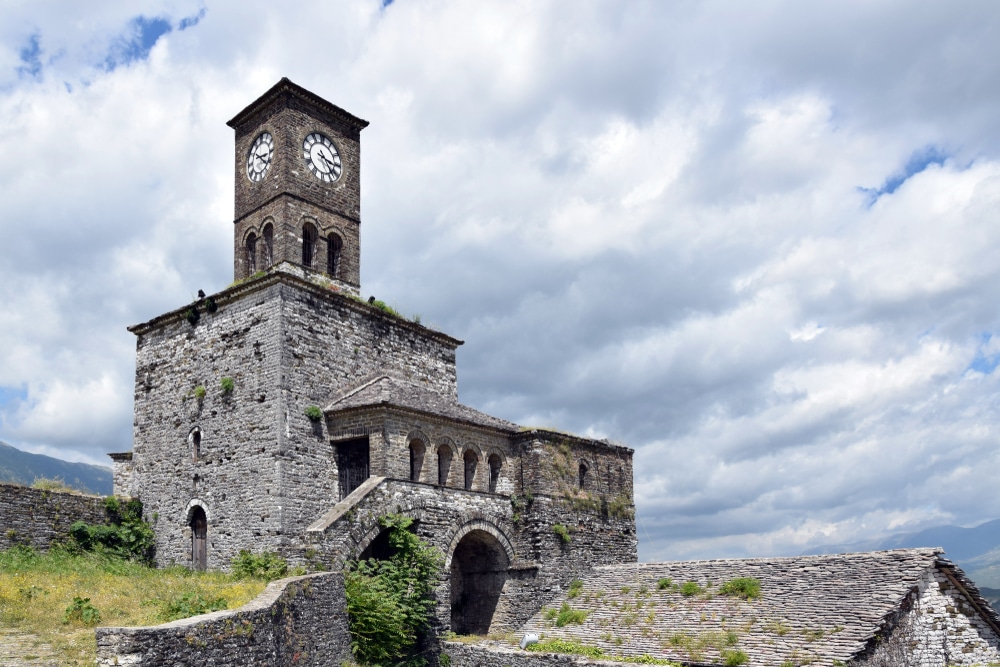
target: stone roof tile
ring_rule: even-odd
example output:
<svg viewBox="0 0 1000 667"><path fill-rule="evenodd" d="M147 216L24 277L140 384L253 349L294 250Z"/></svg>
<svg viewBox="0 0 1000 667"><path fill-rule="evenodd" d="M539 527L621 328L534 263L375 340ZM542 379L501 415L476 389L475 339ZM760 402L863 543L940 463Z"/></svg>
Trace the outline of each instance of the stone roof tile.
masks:
<svg viewBox="0 0 1000 667"><path fill-rule="evenodd" d="M433 391L424 386L386 374L380 374L345 390L328 405L325 411L330 414L345 410L388 405L412 410L509 432L518 431L518 425L455 402L449 397Z"/></svg>
<svg viewBox="0 0 1000 667"><path fill-rule="evenodd" d="M822 556L629 564L597 567L583 579L583 589L571 600L564 594L547 607L557 609L564 603L589 613L583 623L556 627L544 608L523 627L524 631L544 633L547 638L562 637L601 647L609 654L636 656L645 654L692 663L718 664L729 632L738 649L748 653L752 666L779 667L784 663L804 664L813 658L827 665L836 660L846 662L865 649L888 615L898 609L906 596L928 570L938 566L948 568L971 586L959 569L940 557L941 549L925 548ZM718 594L719 585L739 577L752 577L761 581L761 599L748 601ZM684 597L677 586L692 580L709 593ZM970 591L993 618L997 617L976 591ZM668 578L673 585L660 590L657 583Z"/></svg>

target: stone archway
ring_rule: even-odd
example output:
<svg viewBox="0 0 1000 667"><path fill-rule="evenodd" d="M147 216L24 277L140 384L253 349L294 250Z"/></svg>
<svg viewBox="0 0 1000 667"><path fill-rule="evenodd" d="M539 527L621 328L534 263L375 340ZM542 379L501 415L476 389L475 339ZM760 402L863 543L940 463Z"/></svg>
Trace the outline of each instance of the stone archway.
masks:
<svg viewBox="0 0 1000 667"><path fill-rule="evenodd" d="M457 634L486 635L489 631L495 611L508 576L509 560L507 553L500 541L486 530L474 529L465 534L457 544L451 558L450 574L451 630Z"/></svg>

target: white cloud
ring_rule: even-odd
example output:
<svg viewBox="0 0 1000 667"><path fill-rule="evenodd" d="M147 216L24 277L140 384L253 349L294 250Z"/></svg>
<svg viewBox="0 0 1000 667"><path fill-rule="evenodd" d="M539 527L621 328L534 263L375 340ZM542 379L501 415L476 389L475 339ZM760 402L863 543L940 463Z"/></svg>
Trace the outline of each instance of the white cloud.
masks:
<svg viewBox="0 0 1000 667"><path fill-rule="evenodd" d="M231 280L232 136L224 121L284 75L372 122L363 139L363 288L469 342L459 352L462 398L503 417L612 437L636 446L637 494L644 556L793 553L819 543L851 541L906 527L988 519L998 500L997 302L1000 193L1000 59L990 31L1000 11L988 1L912 10L903 2L852 2L820 7L803 3L483 2L345 0L281 8L268 3L169 1L143 3L140 15L172 24L144 58L106 71L106 58L137 29L135 4L47 2L8 8L0 32L0 230L0 389L0 437L32 449L92 460L129 447L134 340L124 327L186 303L198 289L218 290ZM873 194L930 147L945 157L872 200ZM21 57L36 43L37 73ZM200 16L196 25L179 31L182 18Z"/></svg>

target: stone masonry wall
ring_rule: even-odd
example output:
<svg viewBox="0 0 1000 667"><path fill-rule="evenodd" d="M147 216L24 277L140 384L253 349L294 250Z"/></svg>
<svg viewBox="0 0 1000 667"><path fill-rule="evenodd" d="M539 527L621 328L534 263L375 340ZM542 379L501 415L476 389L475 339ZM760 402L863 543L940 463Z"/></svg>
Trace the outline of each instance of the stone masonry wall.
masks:
<svg viewBox="0 0 1000 667"><path fill-rule="evenodd" d="M169 665L173 667L199 667L206 665L229 667L252 665L257 667L316 666L337 667L350 657L350 642L346 616L342 574L338 573L322 573L272 582L260 596L240 609L208 614L153 627L118 628L108 627L96 629L98 658L97 663L100 667L123 665L142 667Z"/></svg>
<svg viewBox="0 0 1000 667"><path fill-rule="evenodd" d="M516 647L492 646L447 641L442 643L442 653L448 655L452 667L580 667L616 665L620 666L625 664L585 658L571 655L522 651Z"/></svg>
<svg viewBox="0 0 1000 667"><path fill-rule="evenodd" d="M439 487L434 485L386 479L345 515L313 538L311 546L322 564L334 570L340 569L346 561L357 558L381 531L378 519L389 514L403 514L416 520L418 534L444 553L446 565L439 589L435 628L439 633L450 629L450 583L448 579L452 555L462 538L471 529L491 533L506 552L509 568L501 597L494 613L490 631L513 631L576 578L595 565L632 562L636 560L636 541L633 521L629 518L620 519L575 509L561 499L543 496L533 498L531 505L515 510L510 498L501 495ZM557 523L570 528L570 541L566 542L552 529Z"/></svg>
<svg viewBox="0 0 1000 667"><path fill-rule="evenodd" d="M910 610L906 613L888 641L881 642L867 662L879 664L885 653L895 651L900 645L912 647L912 664L916 667L933 667L985 665L1000 662L1000 636L987 623L942 568L935 568L927 573L918 584L918 593Z"/></svg>
<svg viewBox="0 0 1000 667"><path fill-rule="evenodd" d="M0 483L0 550L7 549L17 544L23 544L38 549L47 549L53 542L67 539L71 525L78 520L93 524L104 524L107 517L102 497L47 491L4 483Z"/></svg>
<svg viewBox="0 0 1000 667"><path fill-rule="evenodd" d="M190 519L194 506L202 506L208 518L208 567L223 568L241 549L274 550L300 542L301 532L337 499L336 471L332 464L332 449L323 424L310 421L303 412L311 405L323 407L339 391L384 368L453 396L456 392L455 349L459 342L287 275L276 273L213 296L218 311L209 313L203 303L199 320L192 326L179 310L131 329L138 335L132 479L157 533L157 563L190 564ZM233 379L233 392L222 391L221 378ZM207 391L203 399L194 394L200 385Z"/></svg>

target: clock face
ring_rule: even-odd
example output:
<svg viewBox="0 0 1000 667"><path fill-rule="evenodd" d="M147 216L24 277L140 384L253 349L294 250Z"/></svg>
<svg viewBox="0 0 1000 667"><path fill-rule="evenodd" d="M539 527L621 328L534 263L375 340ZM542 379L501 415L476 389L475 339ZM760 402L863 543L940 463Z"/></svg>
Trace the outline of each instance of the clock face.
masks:
<svg viewBox="0 0 1000 667"><path fill-rule="evenodd" d="M247 160L247 175L250 180L256 182L261 181L265 176L272 161L274 144L272 135L267 132L263 132L255 140L249 152Z"/></svg>
<svg viewBox="0 0 1000 667"><path fill-rule="evenodd" d="M327 183L331 183L339 179L343 168L340 156L333 142L325 136L319 133L310 133L305 139L303 146L303 156L311 172L320 180Z"/></svg>

